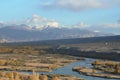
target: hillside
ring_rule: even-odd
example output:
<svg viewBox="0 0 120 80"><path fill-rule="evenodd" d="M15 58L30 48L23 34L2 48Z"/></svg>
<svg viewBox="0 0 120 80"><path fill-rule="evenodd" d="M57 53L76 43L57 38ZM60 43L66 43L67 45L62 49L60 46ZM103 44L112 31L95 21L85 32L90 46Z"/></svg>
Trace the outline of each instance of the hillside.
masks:
<svg viewBox="0 0 120 80"><path fill-rule="evenodd" d="M4 45L10 45L8 44L13 45L59 45L70 44L74 44L87 43L93 43L97 42L95 43L100 42L120 42L120 35L116 35L118 36L110 36L98 37L84 38L79 38L65 39L51 40L36 41L24 42L9 43L3 44Z"/></svg>
<svg viewBox="0 0 120 80"><path fill-rule="evenodd" d="M50 26L46 26L40 29L36 29L36 28L29 29L29 26L24 24L20 24L22 25L17 25L5 26L1 28L0 29L0 39L3 39L7 41L8 42L17 42L32 41L46 40L50 40L63 39L76 38L80 38L95 37L103 36L114 35L112 34L99 32L95 32L90 30L85 29L73 28L67 28L61 27L63 28L57 28Z"/></svg>
<svg viewBox="0 0 120 80"><path fill-rule="evenodd" d="M0 44L2 46L16 47L17 45L17 47L24 46L22 47L27 46L29 46L37 48L41 47L40 48L48 47L44 49L42 49L46 52L50 54L51 54L55 53L54 54L58 53L63 54L75 56L85 57L92 58L108 59L111 60L120 60L119 58L120 56L120 38L119 34L118 36L113 36L101 37L85 38L68 39L52 40L39 41L29 42L24 42L8 43Z"/></svg>

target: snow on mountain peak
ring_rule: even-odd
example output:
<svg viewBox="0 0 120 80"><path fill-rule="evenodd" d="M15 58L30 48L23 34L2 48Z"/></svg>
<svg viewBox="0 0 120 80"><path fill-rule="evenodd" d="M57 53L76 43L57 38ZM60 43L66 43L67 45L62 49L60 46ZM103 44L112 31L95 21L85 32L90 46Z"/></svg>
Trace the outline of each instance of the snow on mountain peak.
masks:
<svg viewBox="0 0 120 80"><path fill-rule="evenodd" d="M98 30L93 31L96 33L97 33L101 32Z"/></svg>
<svg viewBox="0 0 120 80"><path fill-rule="evenodd" d="M48 22L47 25L50 26L54 28L58 28L59 25L58 22L52 21L50 22Z"/></svg>
<svg viewBox="0 0 120 80"><path fill-rule="evenodd" d="M31 29L37 30L41 30L48 27L48 26L53 28L57 28L58 26L58 22L54 21L55 20L50 20L46 18L38 16L39 15L34 14L31 19L30 17L26 22L26 23L30 28L31 26Z"/></svg>

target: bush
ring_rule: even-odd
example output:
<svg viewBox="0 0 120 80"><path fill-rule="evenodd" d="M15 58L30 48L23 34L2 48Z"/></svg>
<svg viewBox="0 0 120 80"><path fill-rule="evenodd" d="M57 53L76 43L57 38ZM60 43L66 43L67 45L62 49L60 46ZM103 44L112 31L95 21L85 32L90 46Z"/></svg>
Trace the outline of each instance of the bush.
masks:
<svg viewBox="0 0 120 80"><path fill-rule="evenodd" d="M115 73L120 74L120 67L117 67Z"/></svg>
<svg viewBox="0 0 120 80"><path fill-rule="evenodd" d="M13 72L7 72L5 75L5 77L12 79L14 78Z"/></svg>
<svg viewBox="0 0 120 80"><path fill-rule="evenodd" d="M56 76L51 79L53 80L58 80L60 79Z"/></svg>
<svg viewBox="0 0 120 80"><path fill-rule="evenodd" d="M6 63L6 61L4 60L0 60L0 66L4 66Z"/></svg>
<svg viewBox="0 0 120 80"><path fill-rule="evenodd" d="M41 80L48 80L48 79L47 75L43 74L45 75L41 76Z"/></svg>
<svg viewBox="0 0 120 80"><path fill-rule="evenodd" d="M3 77L4 76L4 72L0 71L0 77Z"/></svg>

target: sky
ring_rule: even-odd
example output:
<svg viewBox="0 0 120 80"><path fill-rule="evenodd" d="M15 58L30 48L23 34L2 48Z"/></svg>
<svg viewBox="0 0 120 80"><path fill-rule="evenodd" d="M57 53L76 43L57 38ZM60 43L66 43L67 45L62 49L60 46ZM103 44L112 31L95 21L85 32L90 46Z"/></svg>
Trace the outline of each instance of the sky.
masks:
<svg viewBox="0 0 120 80"><path fill-rule="evenodd" d="M111 33L120 34L120 0L0 0L0 22L8 22L23 21L27 19L32 17L39 18L39 22L48 22L45 24L50 24L56 26L56 27L60 26L73 27L78 27L84 29L88 29L97 31L101 31ZM38 22L38 19L37 20Z"/></svg>

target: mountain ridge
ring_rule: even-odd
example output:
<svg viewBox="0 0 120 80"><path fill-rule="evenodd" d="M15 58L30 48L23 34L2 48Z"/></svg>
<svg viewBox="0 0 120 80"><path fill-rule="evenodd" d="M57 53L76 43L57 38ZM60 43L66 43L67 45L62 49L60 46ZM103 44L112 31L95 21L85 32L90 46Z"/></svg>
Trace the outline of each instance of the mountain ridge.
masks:
<svg viewBox="0 0 120 80"><path fill-rule="evenodd" d="M113 36L107 36L95 37L83 38L79 38L65 39L50 40L35 41L23 42L18 42L6 43L4 44L4 43L0 45L9 45L12 46L10 45L17 46L22 46L23 44L23 46L27 45L28 47L28 45L32 46L43 45L51 45L56 46L60 45L73 44L89 43L99 43L100 42L105 43L109 42L108 43L116 42L120 42L120 35L117 35Z"/></svg>
<svg viewBox="0 0 120 80"><path fill-rule="evenodd" d="M61 39L76 38L92 37L103 36L107 36L112 34L109 34L98 32L91 31L83 29L75 28L57 28L49 26L45 27L42 29L41 30L31 29L28 28L27 25L22 24L22 25L7 26L0 28L0 38L8 40L10 42L14 42L29 41L33 41L44 40L48 40Z"/></svg>

